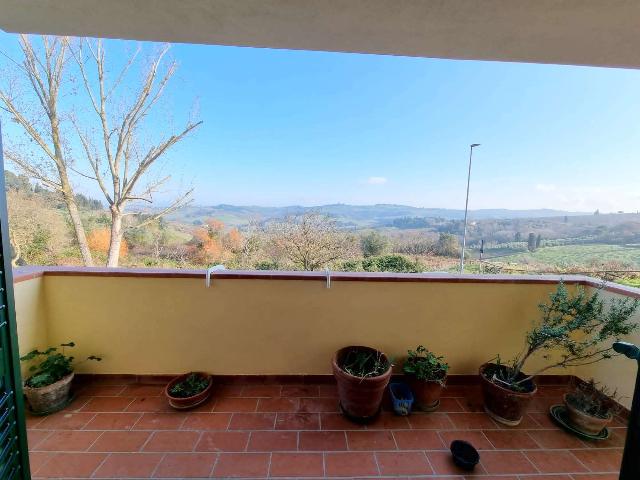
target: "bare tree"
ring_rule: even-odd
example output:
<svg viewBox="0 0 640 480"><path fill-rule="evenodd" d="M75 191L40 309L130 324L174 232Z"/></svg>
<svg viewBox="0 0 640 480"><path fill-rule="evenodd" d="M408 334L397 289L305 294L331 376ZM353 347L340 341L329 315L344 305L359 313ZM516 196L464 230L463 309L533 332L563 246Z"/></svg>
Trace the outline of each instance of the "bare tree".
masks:
<svg viewBox="0 0 640 480"><path fill-rule="evenodd" d="M14 62L31 92L30 100L35 94L37 109L30 107L29 101L17 101L12 88L0 92L0 99L14 121L21 125L30 140L39 147L37 156L33 156L33 149L8 148L5 155L25 173L45 185L60 192L67 206L85 265L93 264L84 229L75 199L70 172L95 182L104 196L111 215L110 243L107 258L107 266L118 266L125 216L146 213L139 210L129 211L129 205L152 204L154 195L171 177L151 178L151 169L166 152L202 123L189 120L184 127L177 131L146 142L152 130L145 127L145 121L162 96L169 81L176 71L176 62L170 62L165 66L163 61L169 48L165 45L142 69L141 81L138 86L124 85L123 81L137 61L140 49L129 56L113 80L109 81L104 44L100 41L80 40L73 46L67 37L43 37L41 51L33 46L28 36L20 36L20 43L24 57L23 63ZM68 114L62 119L59 114L59 96L62 87L73 88L73 72L77 74L89 100L89 113L83 112L81 96L74 93ZM192 190L179 195L168 207L153 212L142 221L132 223L131 228L139 228L152 222L188 203ZM81 157L89 164L89 173L77 165ZM70 124L72 128L62 131L62 120ZM74 144L79 144L80 154L73 151ZM75 70L70 73L69 58ZM40 122L44 110L46 122ZM96 122L89 121L92 114Z"/></svg>
<svg viewBox="0 0 640 480"><path fill-rule="evenodd" d="M311 271L326 267L339 260L346 260L353 258L358 248L356 238L340 230L335 221L324 215L317 213L308 213L303 215L288 217L282 221L271 224L268 229L271 240L277 251L297 268Z"/></svg>
<svg viewBox="0 0 640 480"><path fill-rule="evenodd" d="M22 35L19 40L24 59L20 62L13 61L18 77L32 89L31 95L25 95L23 91L13 83L4 88L0 88L0 101L14 122L21 126L29 141L28 146L22 148L14 143L4 150L5 157L12 162L25 174L61 194L69 213L75 236L85 265L89 266L93 265L93 261L70 179L70 171L73 161L69 156L61 130L61 118L59 110L59 98L66 75L69 47L69 40L65 37L43 37L41 50L36 50L27 36Z"/></svg>
<svg viewBox="0 0 640 480"><path fill-rule="evenodd" d="M111 237L106 266L117 266L123 233L123 218L128 215L142 215L141 211L126 212L126 207L132 202L142 202L153 203L153 194L170 179L169 175L141 186L141 181L152 166L172 147L202 123L189 120L183 128L148 145L143 145L139 137L145 120L162 95L177 66L175 61L162 69L162 61L169 49L168 44L149 62L141 82L128 105L122 107L115 94L127 73L136 61L139 52L132 54L120 72L111 83L107 85L105 48L102 41L81 40L77 48L70 49L77 64L93 110L99 122L99 146L94 143L91 132L81 127L78 121L73 122L93 174L86 176L96 181L106 200L111 214ZM136 224L137 228L152 222L188 203L192 189L177 198L167 207ZM92 69L95 77L92 83Z"/></svg>

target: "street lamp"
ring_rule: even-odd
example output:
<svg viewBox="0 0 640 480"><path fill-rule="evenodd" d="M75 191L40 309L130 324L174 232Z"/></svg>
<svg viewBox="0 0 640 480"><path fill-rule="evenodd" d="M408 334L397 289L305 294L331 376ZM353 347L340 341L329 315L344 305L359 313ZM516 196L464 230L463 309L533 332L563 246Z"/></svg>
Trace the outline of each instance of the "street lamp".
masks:
<svg viewBox="0 0 640 480"><path fill-rule="evenodd" d="M481 145L477 143L475 143L470 145L469 163L468 172L468 176L465 208L463 241L460 262L460 273L462 274L464 270L464 256L466 243L467 223L469 192L471 169L472 163L473 149Z"/></svg>

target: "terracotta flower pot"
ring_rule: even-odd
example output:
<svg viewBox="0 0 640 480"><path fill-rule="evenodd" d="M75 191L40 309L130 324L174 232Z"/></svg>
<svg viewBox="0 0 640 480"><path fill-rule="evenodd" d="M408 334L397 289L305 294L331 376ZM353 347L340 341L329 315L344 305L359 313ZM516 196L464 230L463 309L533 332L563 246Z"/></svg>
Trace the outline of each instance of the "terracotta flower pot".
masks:
<svg viewBox="0 0 640 480"><path fill-rule="evenodd" d="M517 392L496 384L491 381L487 376L486 371L488 367L496 367L496 365L491 363L486 363L481 366L479 370L480 378L485 410L490 417L503 424L510 426L516 426L522 421L523 414L531 399L537 391L537 387L533 381L525 383L525 387L529 386L528 391L521 392ZM525 375L521 373L518 379L525 378Z"/></svg>
<svg viewBox="0 0 640 480"><path fill-rule="evenodd" d="M408 382L414 396L415 403L418 409L427 412L435 411L439 406L441 394L446 380L446 374L444 379L440 382L429 380L421 380L409 375Z"/></svg>
<svg viewBox="0 0 640 480"><path fill-rule="evenodd" d="M355 421L366 422L376 417L380 410L384 392L389 382L391 375L391 365L381 376L361 378L349 374L341 368L342 362L349 351L356 349L382 355L383 361L388 361L387 357L381 352L369 347L359 346L350 346L338 350L334 355L332 361L333 374L336 380L340 405L344 414Z"/></svg>
<svg viewBox="0 0 640 480"><path fill-rule="evenodd" d="M69 401L71 384L75 373L71 373L55 383L43 387L33 388L25 384L23 388L24 393L27 399L28 404L32 412L36 414L46 414L55 412L65 407Z"/></svg>
<svg viewBox="0 0 640 480"><path fill-rule="evenodd" d="M610 412L607 418L592 416L582 411L573 406L567 399L567 393L564 396L564 403L567 409L569 423L578 430L588 435L596 436L612 421L613 416Z"/></svg>
<svg viewBox="0 0 640 480"><path fill-rule="evenodd" d="M212 378L209 374L202 372L189 372L173 379L165 388L165 394L171 407L180 410L184 410L193 408L205 402L209 397L211 393L213 383ZM195 373L200 376L208 380L208 384L206 388L198 394L188 397L176 397L171 395L170 391L176 384L186 379L191 373Z"/></svg>

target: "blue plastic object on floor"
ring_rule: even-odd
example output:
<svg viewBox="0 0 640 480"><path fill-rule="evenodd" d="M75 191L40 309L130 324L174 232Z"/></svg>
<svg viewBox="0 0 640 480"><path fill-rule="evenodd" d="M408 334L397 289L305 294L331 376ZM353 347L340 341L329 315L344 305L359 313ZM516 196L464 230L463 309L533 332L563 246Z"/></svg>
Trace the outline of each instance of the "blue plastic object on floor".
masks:
<svg viewBox="0 0 640 480"><path fill-rule="evenodd" d="M407 384L401 383L391 383L389 387L390 395L393 403L393 407L396 414L402 416L406 416L410 414L414 400L413 393Z"/></svg>

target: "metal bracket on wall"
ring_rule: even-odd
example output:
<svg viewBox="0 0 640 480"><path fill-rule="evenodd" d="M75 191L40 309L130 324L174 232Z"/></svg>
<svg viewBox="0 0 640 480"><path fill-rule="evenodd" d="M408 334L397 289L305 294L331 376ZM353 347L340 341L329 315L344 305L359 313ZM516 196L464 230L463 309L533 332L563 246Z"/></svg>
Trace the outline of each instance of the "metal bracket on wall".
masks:
<svg viewBox="0 0 640 480"><path fill-rule="evenodd" d="M226 270L225 269L224 265L219 264L208 268L206 274L205 284L208 289L211 285L211 280L213 272L222 270Z"/></svg>

